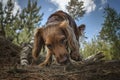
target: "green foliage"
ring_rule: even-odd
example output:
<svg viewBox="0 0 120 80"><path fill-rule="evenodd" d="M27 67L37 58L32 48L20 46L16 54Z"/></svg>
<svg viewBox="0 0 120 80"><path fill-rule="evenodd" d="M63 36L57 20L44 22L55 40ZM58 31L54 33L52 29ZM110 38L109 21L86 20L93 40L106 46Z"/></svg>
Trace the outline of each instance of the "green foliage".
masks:
<svg viewBox="0 0 120 80"><path fill-rule="evenodd" d="M0 28L0 32L2 36L7 37L14 37L14 35L16 28L17 27L13 26L15 22L16 17L17 19L18 13L20 11L16 11L18 12L14 15L12 13L14 6L14 2L13 4L12 0L8 0L7 5L6 4L4 8L1 0L0 3L0 23L1 21Z"/></svg>
<svg viewBox="0 0 120 80"><path fill-rule="evenodd" d="M111 45L110 52L112 56L112 59L120 59L120 14L117 13L114 9L109 7L108 5L104 10L105 10L104 13L104 18L105 18L102 29L100 32L100 35L99 35L101 39L105 41L105 42L110 44Z"/></svg>
<svg viewBox="0 0 120 80"><path fill-rule="evenodd" d="M24 42L30 42L30 41L33 36L33 33L35 32L33 32L35 28L36 27L41 24L40 23L40 22L42 19L43 14L39 14L41 7L42 6L38 7L37 4L37 0L34 1L28 0L28 4L27 7L22 10L20 14L19 9L16 14L13 14L14 4L15 3L11 0L8 0L7 5L6 4L4 8L1 0L0 3L0 23L1 21L0 28L0 35L4 36L4 37L12 39L14 43L19 44L23 43Z"/></svg>
<svg viewBox="0 0 120 80"><path fill-rule="evenodd" d="M113 43L115 40L119 40L120 39L120 35L119 37L116 33L119 31L120 31L120 17L119 13L118 15L116 11L108 6L108 7L105 8L104 17L105 18L102 29L100 33L100 37L106 41L111 42L109 43Z"/></svg>
<svg viewBox="0 0 120 80"><path fill-rule="evenodd" d="M36 27L40 25L40 22L42 19L43 14L39 14L39 12L41 8L41 5L39 8L37 5L37 0L35 1L28 0L28 3L27 7L23 9L19 16L19 19L15 21L19 22L15 25L18 25L19 27L18 33L16 34L18 34L15 40L14 41L15 43L20 44L24 42L25 42L29 43L31 40L33 36L34 30Z"/></svg>
<svg viewBox="0 0 120 80"><path fill-rule="evenodd" d="M69 2L67 7L66 5L66 8L69 13L74 19L78 20L82 17L84 17L82 16L86 13L85 12L83 5L84 4L83 1L74 0L70 0L70 2Z"/></svg>
<svg viewBox="0 0 120 80"><path fill-rule="evenodd" d="M111 46L103 41L104 40L97 39L99 38L94 37L91 42L85 42L83 45L83 46L82 50L81 50L84 57L87 57L92 55L96 53L101 51L102 53L103 51L103 55L104 54L106 59L108 60L112 59L110 53L110 48Z"/></svg>
<svg viewBox="0 0 120 80"><path fill-rule="evenodd" d="M114 59L120 59L120 14L117 13L114 9L109 7L108 5L104 10L105 10L104 13L104 18L105 18L102 28L98 37L93 38L91 42L85 42L83 45L82 54L83 52L84 57L87 57L91 55L100 51L102 51L104 54L107 60Z"/></svg>

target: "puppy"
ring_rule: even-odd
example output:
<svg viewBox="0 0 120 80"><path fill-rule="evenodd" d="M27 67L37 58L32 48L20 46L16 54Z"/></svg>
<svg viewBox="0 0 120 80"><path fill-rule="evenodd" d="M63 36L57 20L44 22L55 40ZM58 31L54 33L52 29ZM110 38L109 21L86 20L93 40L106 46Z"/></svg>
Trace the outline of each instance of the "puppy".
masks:
<svg viewBox="0 0 120 80"><path fill-rule="evenodd" d="M38 28L35 34L34 40L34 44L32 52L32 55L35 60L37 60L40 52L41 52L41 49L45 47L47 48L47 52L45 61L39 65L42 66L46 66L51 64L52 60L52 55L54 55L56 59L56 61L60 64L65 64L69 62L69 58L70 58L76 61L81 61L82 59L79 53L79 38L82 34L83 30L84 32L85 25L80 25L82 26L77 27L75 21L66 13L62 11L58 11L54 13L49 17L47 22L45 26L41 28Z"/></svg>

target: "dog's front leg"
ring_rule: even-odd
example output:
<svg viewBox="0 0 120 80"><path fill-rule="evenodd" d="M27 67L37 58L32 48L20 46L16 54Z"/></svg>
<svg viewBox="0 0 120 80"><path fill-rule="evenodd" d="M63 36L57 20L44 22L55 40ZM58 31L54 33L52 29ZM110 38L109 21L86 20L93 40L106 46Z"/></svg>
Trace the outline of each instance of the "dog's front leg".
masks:
<svg viewBox="0 0 120 80"><path fill-rule="evenodd" d="M76 61L82 61L82 57L79 51L79 47L80 46L76 45L71 49L70 55L71 59L72 59Z"/></svg>
<svg viewBox="0 0 120 80"><path fill-rule="evenodd" d="M52 60L52 54L49 50L46 55L46 58L44 62L38 65L41 67L48 66L51 64Z"/></svg>

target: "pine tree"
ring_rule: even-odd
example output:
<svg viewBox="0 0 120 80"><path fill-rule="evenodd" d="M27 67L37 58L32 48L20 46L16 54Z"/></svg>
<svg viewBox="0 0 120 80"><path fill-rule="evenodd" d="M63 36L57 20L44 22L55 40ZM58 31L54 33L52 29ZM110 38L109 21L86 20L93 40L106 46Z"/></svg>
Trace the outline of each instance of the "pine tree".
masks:
<svg viewBox="0 0 120 80"><path fill-rule="evenodd" d="M12 37L12 36L14 32L15 31L13 26L14 22L14 21L17 17L19 10L14 16L12 12L14 7L14 4L12 0L8 0L7 5L6 4L4 8L1 0L0 5L0 23L1 21L0 28L0 32L2 36L7 37Z"/></svg>
<svg viewBox="0 0 120 80"><path fill-rule="evenodd" d="M19 28L18 32L18 36L14 41L19 44L24 43L22 42L26 42L29 43L32 39L34 33L34 29L38 26L40 25L40 21L42 20L43 13L41 14L39 14L41 7L42 6L38 7L37 4L37 0L35 1L28 0L28 4L26 8L23 9L19 16L21 17L19 19L21 20L18 20Z"/></svg>
<svg viewBox="0 0 120 80"><path fill-rule="evenodd" d="M100 32L100 38L105 41L111 45L111 49L109 50L111 50L110 54L111 53L113 59L120 59L120 14L117 13L114 9L109 7L108 5L104 10L104 18L105 18L102 29Z"/></svg>
<svg viewBox="0 0 120 80"><path fill-rule="evenodd" d="M74 19L79 20L82 16L83 18L83 16L85 13L84 6L83 8L84 2L82 1L74 0L70 0L70 2L68 2L68 6L67 4L66 8L69 13Z"/></svg>

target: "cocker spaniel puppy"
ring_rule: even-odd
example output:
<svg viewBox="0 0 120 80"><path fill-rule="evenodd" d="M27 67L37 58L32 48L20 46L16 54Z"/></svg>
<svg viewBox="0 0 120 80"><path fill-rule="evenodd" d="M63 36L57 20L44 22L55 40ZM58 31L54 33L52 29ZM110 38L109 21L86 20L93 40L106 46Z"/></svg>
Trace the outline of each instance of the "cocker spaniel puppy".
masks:
<svg viewBox="0 0 120 80"><path fill-rule="evenodd" d="M77 27L75 21L66 13L62 11L58 11L54 13L49 17L47 22L45 26L41 28L38 28L35 34L34 41L35 39L33 48L32 53L32 55L35 60L37 60L40 52L42 51L40 50L46 46L47 47L47 51L46 58L44 62L39 65L41 66L46 66L51 64L52 60L52 55L54 55L56 59L56 61L60 64L64 64L68 63L70 58L76 61L81 61L82 59L79 52L79 38L82 34L83 31L85 27L85 25L80 25L82 26Z"/></svg>

